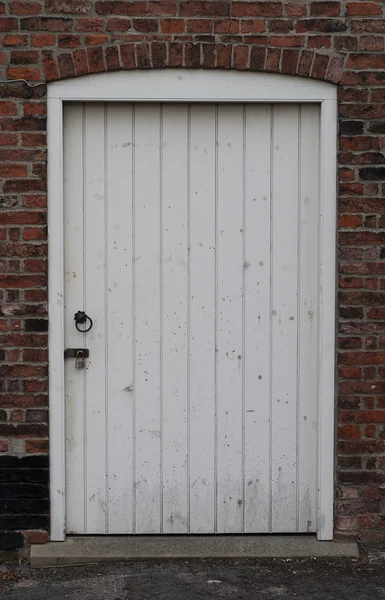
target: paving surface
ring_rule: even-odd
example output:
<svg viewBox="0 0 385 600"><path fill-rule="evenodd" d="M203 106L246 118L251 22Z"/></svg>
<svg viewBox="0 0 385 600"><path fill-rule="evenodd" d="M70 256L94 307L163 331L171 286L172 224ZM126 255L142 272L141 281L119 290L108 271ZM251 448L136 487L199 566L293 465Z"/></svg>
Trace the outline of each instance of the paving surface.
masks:
<svg viewBox="0 0 385 600"><path fill-rule="evenodd" d="M373 560L365 556L358 559L261 559L142 562L115 564L34 568L6 565L0 566L0 600L78 600L227 600L292 600L381 600L385 599L385 563L383 559Z"/></svg>

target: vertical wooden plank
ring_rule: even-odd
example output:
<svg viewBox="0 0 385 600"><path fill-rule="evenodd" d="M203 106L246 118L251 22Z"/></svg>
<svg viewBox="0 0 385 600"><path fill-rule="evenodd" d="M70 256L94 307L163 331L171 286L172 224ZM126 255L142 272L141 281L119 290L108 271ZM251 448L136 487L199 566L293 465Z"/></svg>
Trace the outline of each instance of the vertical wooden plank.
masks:
<svg viewBox="0 0 385 600"><path fill-rule="evenodd" d="M63 146L64 170L64 230L65 234L64 255L64 308L65 318L64 339L65 347L83 347L83 336L77 332L74 326L74 313L83 307L83 255L84 251L83 242L83 109L82 103L70 103L64 106L64 142ZM65 374L66 460L66 476L67 490L66 495L67 533L86 533L85 512L85 460L83 439L84 427L84 392L85 370L76 369L74 360L68 358L65 362Z"/></svg>
<svg viewBox="0 0 385 600"><path fill-rule="evenodd" d="M298 437L297 449L298 485L298 520L299 532L316 531L316 475L317 437L315 433L317 426L317 365L318 361L317 342L319 315L318 307L319 291L319 271L318 267L319 247L318 221L319 205L319 106L310 104L300 106L300 170L299 223L299 255L300 265L299 288L299 350Z"/></svg>
<svg viewBox="0 0 385 600"><path fill-rule="evenodd" d="M136 533L159 533L161 529L161 463L160 444L161 437L160 372L160 297L161 293L160 280L161 249L160 236L160 106L153 104L136 104L135 109L135 155L134 160L135 220L135 356L136 456L136 479L135 483L136 503Z"/></svg>
<svg viewBox="0 0 385 600"><path fill-rule="evenodd" d="M244 315L245 413L244 417L245 427L244 461L245 481L244 532L267 532L269 524L269 496L270 480L269 457L270 448L269 429L270 373L270 219L270 168L271 106L262 104L250 104L246 106L245 191L245 216L244 293Z"/></svg>
<svg viewBox="0 0 385 600"><path fill-rule="evenodd" d="M242 347L243 221L243 149L244 109L243 105L218 105L218 159L217 183L218 187L217 216L218 221L217 278L218 285L217 294L218 361L217 374L217 420L218 424L217 455L217 531L224 533L238 533L242 531L243 521L243 503L242 410L242 392L243 364Z"/></svg>
<svg viewBox="0 0 385 600"><path fill-rule="evenodd" d="M298 266L297 246L298 242L298 139L299 117L298 105L274 105L274 120L272 180L273 253L272 258L272 425L271 433L272 453L271 475L272 479L272 532L290 532L296 530L296 458L297 394L297 340L298 318L297 310Z"/></svg>
<svg viewBox="0 0 385 600"><path fill-rule="evenodd" d="M85 191L85 223L84 234L85 238L84 271L85 290L84 295L84 310L93 320L93 326L89 333L84 334L85 347L90 349L90 357L87 363L85 389L86 498L87 510L86 531L93 534L106 532L107 507L106 502L106 454L107 450L105 408L106 396L108 392L106 385L106 251L106 221L105 214L107 202L105 194L105 104L90 103L85 105L84 179Z"/></svg>
<svg viewBox="0 0 385 600"><path fill-rule="evenodd" d="M188 230L187 216L188 198L188 162L187 155L188 133L188 108L186 104L174 105L167 104L162 107L161 179L162 209L162 297L161 301L162 315L162 385L163 431L162 440L163 490L163 533L186 533L188 529L188 449L187 422L188 416L187 393L187 324L188 264L187 238Z"/></svg>
<svg viewBox="0 0 385 600"><path fill-rule="evenodd" d="M132 484L133 454L132 421L133 399L133 341L132 316L132 105L110 103L107 108L106 139L106 169L108 197L107 242L107 279L106 302L107 326L107 362L108 394L106 401L108 448L107 472L108 494L108 533L133 533L133 493Z"/></svg>
<svg viewBox="0 0 385 600"><path fill-rule="evenodd" d="M189 377L190 411L189 436L190 488L190 533L214 533L214 520L215 510L214 501L215 479L214 462L215 446L215 277L215 258L216 254L215 207L216 183L215 179L216 159L215 138L216 134L215 121L216 109L214 105L200 105L196 104L191 106L190 167L190 269L190 301L189 356L190 366Z"/></svg>

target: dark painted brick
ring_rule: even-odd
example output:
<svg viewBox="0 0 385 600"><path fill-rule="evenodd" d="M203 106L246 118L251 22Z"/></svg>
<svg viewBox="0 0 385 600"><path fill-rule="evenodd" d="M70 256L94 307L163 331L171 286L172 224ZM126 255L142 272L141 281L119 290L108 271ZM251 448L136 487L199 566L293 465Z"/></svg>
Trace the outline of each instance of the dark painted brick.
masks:
<svg viewBox="0 0 385 600"><path fill-rule="evenodd" d="M12 550L23 547L24 543L24 539L23 535L19 532L7 531L0 531L0 550ZM0 518L0 522L5 519ZM6 526L9 527L8 523L5 523Z"/></svg>

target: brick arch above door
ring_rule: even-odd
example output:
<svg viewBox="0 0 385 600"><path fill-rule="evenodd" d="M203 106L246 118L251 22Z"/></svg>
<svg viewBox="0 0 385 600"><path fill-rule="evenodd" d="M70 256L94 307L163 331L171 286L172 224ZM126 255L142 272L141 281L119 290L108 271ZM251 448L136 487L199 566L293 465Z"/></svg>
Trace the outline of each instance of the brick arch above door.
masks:
<svg viewBox="0 0 385 600"><path fill-rule="evenodd" d="M69 52L56 52L49 50L42 50L42 63L46 82L93 73L140 69L181 68L228 69L278 73L301 76L336 83L340 82L343 72L346 57L339 53L333 52L327 53L311 49L282 48L281 44L285 42L285 38L279 38L279 45L262 46L242 43L200 43L172 41L143 41L138 43L101 45L79 48Z"/></svg>

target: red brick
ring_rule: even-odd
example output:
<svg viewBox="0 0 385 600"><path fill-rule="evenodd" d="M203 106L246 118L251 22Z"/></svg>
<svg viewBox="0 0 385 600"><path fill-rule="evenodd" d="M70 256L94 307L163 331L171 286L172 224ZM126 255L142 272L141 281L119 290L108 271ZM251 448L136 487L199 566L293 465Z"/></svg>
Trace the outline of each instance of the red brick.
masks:
<svg viewBox="0 0 385 600"><path fill-rule="evenodd" d="M296 74L299 57L299 51L295 50L284 49L282 52L282 62L281 69L282 73L291 74Z"/></svg>
<svg viewBox="0 0 385 600"><path fill-rule="evenodd" d="M0 177L27 177L28 171L27 165L17 164L19 165L8 164L4 163L0 165ZM16 217L17 219L17 212Z"/></svg>
<svg viewBox="0 0 385 600"><path fill-rule="evenodd" d="M216 49L216 57L217 55L216 66L219 68L223 68L227 69L231 68L231 55L232 49L230 45L217 44Z"/></svg>
<svg viewBox="0 0 385 600"><path fill-rule="evenodd" d="M371 33L381 33L385 32L385 21L382 19L375 18L377 19L359 19L351 21L351 32L354 34L360 34L364 32Z"/></svg>
<svg viewBox="0 0 385 600"><path fill-rule="evenodd" d="M100 32L104 31L104 22L102 18L93 18L83 18L77 19L75 29L80 32L92 32L90 33Z"/></svg>
<svg viewBox="0 0 385 600"><path fill-rule="evenodd" d="M184 60L186 68L199 68L200 64L200 44L186 43L184 47Z"/></svg>
<svg viewBox="0 0 385 600"><path fill-rule="evenodd" d="M306 4L302 1L299 1L295 2L289 2L285 5L285 9L286 15L291 16L302 16L306 15Z"/></svg>
<svg viewBox="0 0 385 600"><path fill-rule="evenodd" d="M214 68L215 66L215 44L203 44L202 48L203 56L202 63L202 67L207 68Z"/></svg>
<svg viewBox="0 0 385 600"><path fill-rule="evenodd" d="M369 2L347 2L346 7L346 14L349 16L360 16L383 15L383 9L381 5L383 3Z"/></svg>
<svg viewBox="0 0 385 600"><path fill-rule="evenodd" d="M340 15L341 8L341 4L339 0L337 1L330 1L314 2L310 3L310 16L336 16Z"/></svg>
<svg viewBox="0 0 385 600"><path fill-rule="evenodd" d="M106 70L109 71L117 70L120 68L119 51L117 46L112 46L105 49L105 56Z"/></svg>
<svg viewBox="0 0 385 600"><path fill-rule="evenodd" d="M123 32L127 31L131 29L132 24L130 20L125 18L111 18L113 19L108 19L108 21L106 29L107 32Z"/></svg>
<svg viewBox="0 0 385 600"><path fill-rule="evenodd" d="M40 54L38 51L16 50L12 50L10 53L10 65L23 65L36 64L40 59Z"/></svg>
<svg viewBox="0 0 385 600"><path fill-rule="evenodd" d="M69 34L62 34L58 36L58 46L62 48L74 48L80 46L81 43L80 36L77 36Z"/></svg>
<svg viewBox="0 0 385 600"><path fill-rule="evenodd" d="M310 74L314 58L314 52L304 51L301 54L298 66L298 74L304 76L309 76Z"/></svg>
<svg viewBox="0 0 385 600"><path fill-rule="evenodd" d="M365 51L384 51L384 36L362 36L359 40L359 49Z"/></svg>
<svg viewBox="0 0 385 600"><path fill-rule="evenodd" d="M17 15L33 15L38 14L42 11L42 7L39 2L31 1L25 2L19 1L11 2L9 8L10 14Z"/></svg>
<svg viewBox="0 0 385 600"><path fill-rule="evenodd" d="M150 68L150 55L149 44L145 43L135 45L136 65L137 69Z"/></svg>
<svg viewBox="0 0 385 600"><path fill-rule="evenodd" d="M313 64L311 76L315 78L320 79L324 79L326 75L329 63L329 56L325 56L321 54L315 56Z"/></svg>
<svg viewBox="0 0 385 600"><path fill-rule="evenodd" d="M256 71L261 71L264 69L266 60L266 49L264 48L254 46L251 50L250 57L250 69Z"/></svg>
<svg viewBox="0 0 385 600"><path fill-rule="evenodd" d="M341 215L339 219L339 227L342 228L352 228L361 227L362 225L362 217L359 215L354 215L344 214L346 215Z"/></svg>
<svg viewBox="0 0 385 600"><path fill-rule="evenodd" d="M11 414L9 420L13 422L17 422L24 421L24 411L20 410L13 410Z"/></svg>
<svg viewBox="0 0 385 600"><path fill-rule="evenodd" d="M360 428L361 427L352 425L348 426L346 425L344 426L339 426L337 436L338 434L339 439L359 439L361 436Z"/></svg>
<svg viewBox="0 0 385 600"><path fill-rule="evenodd" d="M385 308L373 308L368 311L368 318L373 319L385 319Z"/></svg>
<svg viewBox="0 0 385 600"><path fill-rule="evenodd" d="M0 31L5 31L3 32L9 33L13 31L17 31L18 29L18 19L14 18L0 18Z"/></svg>
<svg viewBox="0 0 385 600"><path fill-rule="evenodd" d="M84 49L79 49L74 51L73 55L74 65L77 75L80 75L85 74L89 72L88 68L87 55Z"/></svg>
<svg viewBox="0 0 385 600"><path fill-rule="evenodd" d="M169 66L172 67L181 67L183 64L183 44L179 42L171 42L169 45Z"/></svg>
<svg viewBox="0 0 385 600"><path fill-rule="evenodd" d="M75 69L73 61L71 54L60 54L58 57L58 62L60 74L60 78L73 77L75 74Z"/></svg>
<svg viewBox="0 0 385 600"><path fill-rule="evenodd" d="M24 79L32 81L39 81L41 78L40 68L24 67L14 67L7 69L7 77L10 79Z"/></svg>
<svg viewBox="0 0 385 600"><path fill-rule="evenodd" d="M328 67L327 66L326 80L330 81L337 84L340 80L343 72L343 66L344 62L342 58L337 57L333 57L330 61Z"/></svg>
<svg viewBox="0 0 385 600"><path fill-rule="evenodd" d="M248 68L249 56L249 47L245 45L237 45L234 49L234 53L233 64L234 68L241 70L245 70Z"/></svg>
<svg viewBox="0 0 385 600"><path fill-rule="evenodd" d="M281 55L281 51L280 49L276 49L268 48L267 51L266 66L266 70L268 71L275 72L279 72L280 61Z"/></svg>
<svg viewBox="0 0 385 600"><path fill-rule="evenodd" d="M213 19L188 19L186 22L186 29L187 33L213 33Z"/></svg>
<svg viewBox="0 0 385 600"><path fill-rule="evenodd" d="M28 439L25 444L25 448L27 453L42 453L46 454L47 453L49 448L49 444L48 439ZM45 541L40 541L42 542L30 542L33 543L45 543Z"/></svg>
<svg viewBox="0 0 385 600"><path fill-rule="evenodd" d="M124 45L120 45L120 52L122 64L125 69L134 69L135 67L135 48L133 44L128 44Z"/></svg>
<svg viewBox="0 0 385 600"><path fill-rule="evenodd" d="M25 361L38 362L46 362L48 358L48 355L47 350L39 349L26 349L23 353L23 360ZM36 259L36 261L40 260L42 259Z"/></svg>
<svg viewBox="0 0 385 600"><path fill-rule="evenodd" d="M385 423L385 411L359 411L356 415L356 422L359 423Z"/></svg>
<svg viewBox="0 0 385 600"><path fill-rule="evenodd" d="M98 14L104 15L108 15L113 14L123 16L134 16L145 15L147 12L147 5L146 1L136 0L131 1L127 0L113 0L111 1L97 1L95 4L95 9Z"/></svg>
<svg viewBox="0 0 385 600"><path fill-rule="evenodd" d="M177 0L150 0L148 4L148 15L157 15L161 16L168 15L166 16L172 15L176 15L177 11Z"/></svg>
<svg viewBox="0 0 385 600"><path fill-rule="evenodd" d="M234 1L232 4L232 16L239 17L257 16L276 17L282 15L282 6L281 2L267 2L263 1L249 2L238 2Z"/></svg>
<svg viewBox="0 0 385 600"><path fill-rule="evenodd" d="M43 62L45 77L47 81L55 80L59 78L59 73L56 61L54 57L52 52L48 51L43 51Z"/></svg>
<svg viewBox="0 0 385 600"><path fill-rule="evenodd" d="M230 1L214 0L209 1L203 0L180 0L180 16L190 16L194 17L199 16L214 16L212 17L228 16L230 9ZM233 4L233 11L234 9L234 2Z"/></svg>
<svg viewBox="0 0 385 600"><path fill-rule="evenodd" d="M310 19L300 19L296 21L296 31L300 33L311 32L320 34L321 33L328 33L345 32L347 28L346 24L343 19L338 20L336 19L319 19L314 18Z"/></svg>
<svg viewBox="0 0 385 600"><path fill-rule="evenodd" d="M347 68L358 69L385 69L385 54L350 54L347 60Z"/></svg>
<svg viewBox="0 0 385 600"><path fill-rule="evenodd" d="M18 135L16 134L0 133L0 146L12 146L17 145L18 141Z"/></svg>
<svg viewBox="0 0 385 600"><path fill-rule="evenodd" d="M25 29L27 31L40 31L61 32L70 31L73 26L73 22L72 19L66 18L32 17L28 17L20 20L21 29ZM1 27L1 19L0 21L0 29Z"/></svg>
<svg viewBox="0 0 385 600"><path fill-rule="evenodd" d="M35 240L44 240L46 237L46 233L44 229L42 228L24 228L23 235L23 239L28 241Z"/></svg>
<svg viewBox="0 0 385 600"><path fill-rule="evenodd" d="M48 531L42 530L27 530L22 532L26 538L27 544L41 544L49 542L50 539ZM27 445L34 440L28 440L25 445ZM47 442L44 440L36 440L36 442L42 441L45 443ZM30 450L26 450L27 452Z"/></svg>
<svg viewBox="0 0 385 600"><path fill-rule="evenodd" d="M163 42L153 42L151 45L151 53L152 63L154 68L161 68L167 66L167 45Z"/></svg>
<svg viewBox="0 0 385 600"><path fill-rule="evenodd" d="M270 42L272 47L286 47L284 48L293 47L300 47L304 45L304 36L272 36Z"/></svg>
<svg viewBox="0 0 385 600"><path fill-rule="evenodd" d="M37 47L54 46L56 42L56 40L55 35L47 33L43 33L45 34L32 34L31 37L31 44L33 47Z"/></svg>
<svg viewBox="0 0 385 600"><path fill-rule="evenodd" d="M309 36L308 41L308 47L311 48L330 48L332 43L332 38L329 36Z"/></svg>
<svg viewBox="0 0 385 600"><path fill-rule="evenodd" d="M239 23L241 23L241 32L244 33L263 33L265 30L265 21L261 19L250 19L246 20L243 20Z"/></svg>
<svg viewBox="0 0 385 600"><path fill-rule="evenodd" d="M16 114L17 110L17 105L12 101L2 100L4 101L0 101L0 117L7 116L11 116Z"/></svg>
<svg viewBox="0 0 385 600"><path fill-rule="evenodd" d="M136 31L144 33L155 32L159 31L159 21L156 19L134 19L133 22L133 27Z"/></svg>
<svg viewBox="0 0 385 600"><path fill-rule="evenodd" d="M267 21L268 27L270 33L280 34L284 34L291 33L294 29L294 24L293 20L289 19L284 19L272 19Z"/></svg>
<svg viewBox="0 0 385 600"><path fill-rule="evenodd" d="M334 38L334 47L338 50L354 51L358 49L358 41L357 37L353 36L343 35L335 35Z"/></svg>
<svg viewBox="0 0 385 600"><path fill-rule="evenodd" d="M214 32L217 33L231 34L235 34L239 32L240 25L240 21L236 19L216 19L214 23Z"/></svg>
<svg viewBox="0 0 385 600"><path fill-rule="evenodd" d="M28 37L23 35L11 34L10 35L6 35L4 36L2 41L4 46L14 47L14 46L18 47L25 46L28 44Z"/></svg>
<svg viewBox="0 0 385 600"><path fill-rule="evenodd" d="M163 19L161 22L161 29L162 33L172 34L175 33L181 33L184 31L185 27L185 21L182 19Z"/></svg>
<svg viewBox="0 0 385 600"><path fill-rule="evenodd" d="M92 48L94 47L89 47L87 50L88 63L89 67L89 72L92 73L98 72L105 71L105 66L102 48L98 47Z"/></svg>
<svg viewBox="0 0 385 600"><path fill-rule="evenodd" d="M109 36L105 34L87 34L85 37L85 44L88 45L96 45L103 44L109 40Z"/></svg>

